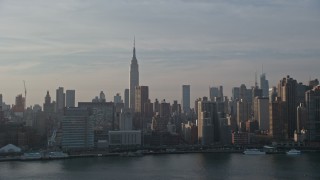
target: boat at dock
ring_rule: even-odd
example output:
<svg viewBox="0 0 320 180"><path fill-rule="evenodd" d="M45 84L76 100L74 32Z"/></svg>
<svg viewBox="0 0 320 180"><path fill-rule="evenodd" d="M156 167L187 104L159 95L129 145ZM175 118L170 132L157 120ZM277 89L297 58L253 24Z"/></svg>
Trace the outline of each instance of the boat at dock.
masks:
<svg viewBox="0 0 320 180"><path fill-rule="evenodd" d="M42 157L41 153L37 152L34 152L30 153L25 153L19 158L22 160L40 160Z"/></svg>
<svg viewBox="0 0 320 180"><path fill-rule="evenodd" d="M60 151L55 151L57 152L49 152L48 154L48 158L51 159L59 159L68 158L69 156L69 155Z"/></svg>
<svg viewBox="0 0 320 180"><path fill-rule="evenodd" d="M285 153L288 155L300 155L301 153L301 151L296 149L292 149L287 152Z"/></svg>
<svg viewBox="0 0 320 180"><path fill-rule="evenodd" d="M258 149L246 149L243 153L243 154L248 155L264 155L267 153Z"/></svg>

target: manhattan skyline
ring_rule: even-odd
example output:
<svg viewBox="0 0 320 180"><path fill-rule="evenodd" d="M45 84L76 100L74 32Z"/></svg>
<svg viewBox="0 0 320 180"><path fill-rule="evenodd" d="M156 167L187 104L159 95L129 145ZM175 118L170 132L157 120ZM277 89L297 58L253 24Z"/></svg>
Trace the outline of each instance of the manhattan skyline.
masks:
<svg viewBox="0 0 320 180"><path fill-rule="evenodd" d="M263 2L250 0L240 1L159 1L155 2L139 1L89 1L19 1L0 1L0 21L2 25L0 29L0 80L2 84L0 90L3 95L3 101L13 105L16 95L24 93L23 80L25 80L28 89L27 106L43 103L47 89L54 100L56 88L76 89L76 101L90 101L102 91L107 95L107 101L112 101L115 94L121 93L122 98L124 89L129 88L129 70L132 53L132 40L136 37L137 58L139 62L140 84L150 87L150 99L164 99L168 102L182 99L181 88L182 84L190 84L191 104L196 98L209 95L209 86L223 86L225 95L230 97L232 88L244 84L249 88L254 85L256 70L260 76L262 64L271 88L276 86L280 79L288 75L307 85L307 80L319 77L320 27L320 4L317 0L299 1L293 0Z"/></svg>

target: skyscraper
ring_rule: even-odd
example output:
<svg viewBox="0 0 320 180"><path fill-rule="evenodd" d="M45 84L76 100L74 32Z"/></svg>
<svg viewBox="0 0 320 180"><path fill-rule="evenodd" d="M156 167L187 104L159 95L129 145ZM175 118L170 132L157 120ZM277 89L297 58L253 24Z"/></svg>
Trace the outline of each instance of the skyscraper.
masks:
<svg viewBox="0 0 320 180"><path fill-rule="evenodd" d="M316 86L311 90L307 91L305 95L306 97L306 105L308 117L307 124L307 129L309 133L309 137L310 141L320 141L320 86Z"/></svg>
<svg viewBox="0 0 320 180"><path fill-rule="evenodd" d="M66 107L75 107L75 90L66 90Z"/></svg>
<svg viewBox="0 0 320 180"><path fill-rule="evenodd" d="M65 106L65 96L64 89L63 87L59 87L56 91L56 112L62 111Z"/></svg>
<svg viewBox="0 0 320 180"><path fill-rule="evenodd" d="M286 103L282 101L281 100L280 98L276 97L275 100L269 103L269 133L274 139L279 140L284 140L288 138L288 126L286 112L287 110Z"/></svg>
<svg viewBox="0 0 320 180"><path fill-rule="evenodd" d="M90 114L87 108L67 108L64 114L62 121L62 132L63 130L62 140L61 144L63 149L86 149L93 148L94 144L94 123L92 118L90 118Z"/></svg>
<svg viewBox="0 0 320 180"><path fill-rule="evenodd" d="M43 105L43 109L45 113L50 114L48 113L53 113L54 111L54 107L52 102L51 104L51 98L48 90L47 93L45 97L45 103Z"/></svg>
<svg viewBox="0 0 320 180"><path fill-rule="evenodd" d="M106 102L106 97L104 92L102 91L101 90L99 97L99 102Z"/></svg>
<svg viewBox="0 0 320 180"><path fill-rule="evenodd" d="M220 127L219 123L219 119L217 111L216 103L208 101L206 97L202 98L204 99L198 101L198 136L199 142L203 145L207 145L211 144L215 141L219 141L219 136L220 130L219 132Z"/></svg>
<svg viewBox="0 0 320 180"><path fill-rule="evenodd" d="M190 85L182 85L182 101L183 111L184 113L188 113L190 110Z"/></svg>
<svg viewBox="0 0 320 180"><path fill-rule="evenodd" d="M238 127L239 125L241 129L244 130L245 128L244 126L246 121L249 119L249 105L248 105L249 103L244 99L240 99L237 103L237 121Z"/></svg>
<svg viewBox="0 0 320 180"><path fill-rule="evenodd" d="M135 89L135 112L138 112L142 114L144 113L144 104L148 102L149 97L149 93L148 86L136 86Z"/></svg>
<svg viewBox="0 0 320 180"><path fill-rule="evenodd" d="M297 81L289 76L288 76L280 80L278 87L279 94L281 98L281 99L286 105L286 114L285 112L287 123L286 121L287 127L288 138L293 138L294 136L294 131L296 130L297 126L297 107L299 104L297 100Z"/></svg>
<svg viewBox="0 0 320 180"><path fill-rule="evenodd" d="M233 88L232 89L232 100L235 100L240 98L240 88L239 87L235 87Z"/></svg>
<svg viewBox="0 0 320 180"><path fill-rule="evenodd" d="M130 72L130 107L134 112L135 108L135 87L138 86L139 86L139 75L138 64L136 56L135 45L135 41L134 39L133 56L131 61Z"/></svg>
<svg viewBox="0 0 320 180"><path fill-rule="evenodd" d="M124 106L127 110L129 107L129 89L125 89L124 92Z"/></svg>
<svg viewBox="0 0 320 180"><path fill-rule="evenodd" d="M114 95L114 102L115 104L122 103L124 102L122 101L120 93L117 93L115 97Z"/></svg>
<svg viewBox="0 0 320 180"><path fill-rule="evenodd" d="M266 81L266 74L264 73L262 73L260 77L260 87L262 90L262 96L264 97L268 97L269 95L269 83L267 79Z"/></svg>

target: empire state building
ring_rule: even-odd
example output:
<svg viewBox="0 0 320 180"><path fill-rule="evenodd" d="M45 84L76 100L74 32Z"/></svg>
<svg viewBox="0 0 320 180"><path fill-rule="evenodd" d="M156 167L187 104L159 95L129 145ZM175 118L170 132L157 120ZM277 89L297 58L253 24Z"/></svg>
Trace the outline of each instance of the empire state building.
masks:
<svg viewBox="0 0 320 180"><path fill-rule="evenodd" d="M135 45L135 41L134 39L133 56L131 61L130 70L130 107L134 112L135 108L135 87L138 86L139 86L139 75L138 64L136 56Z"/></svg>

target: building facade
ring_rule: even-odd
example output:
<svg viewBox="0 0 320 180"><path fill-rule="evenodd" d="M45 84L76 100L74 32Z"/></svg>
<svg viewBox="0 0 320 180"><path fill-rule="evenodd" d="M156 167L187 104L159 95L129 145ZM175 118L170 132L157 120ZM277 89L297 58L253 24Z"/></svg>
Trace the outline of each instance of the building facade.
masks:
<svg viewBox="0 0 320 180"><path fill-rule="evenodd" d="M94 147L94 126L92 118L90 118L89 111L85 108L67 108L63 117L62 124L62 132L63 132L61 144L63 149L67 150L74 149L90 149Z"/></svg>
<svg viewBox="0 0 320 180"><path fill-rule="evenodd" d="M66 107L75 107L75 90L66 90Z"/></svg>
<svg viewBox="0 0 320 180"><path fill-rule="evenodd" d="M62 112L65 106L65 96L64 89L63 87L59 87L56 91L56 112Z"/></svg>

